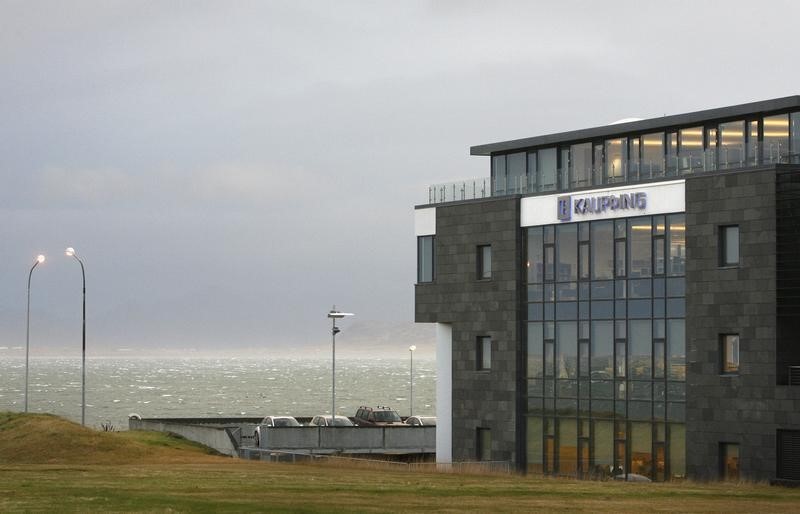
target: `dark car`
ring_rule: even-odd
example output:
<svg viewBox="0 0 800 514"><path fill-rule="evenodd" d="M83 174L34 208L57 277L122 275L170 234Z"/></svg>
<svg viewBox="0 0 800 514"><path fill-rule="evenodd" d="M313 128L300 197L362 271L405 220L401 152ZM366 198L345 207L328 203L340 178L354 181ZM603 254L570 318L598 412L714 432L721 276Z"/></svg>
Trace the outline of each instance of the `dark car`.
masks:
<svg viewBox="0 0 800 514"><path fill-rule="evenodd" d="M389 407L379 406L374 408L363 406L358 409L354 418L356 426L406 426L397 412Z"/></svg>

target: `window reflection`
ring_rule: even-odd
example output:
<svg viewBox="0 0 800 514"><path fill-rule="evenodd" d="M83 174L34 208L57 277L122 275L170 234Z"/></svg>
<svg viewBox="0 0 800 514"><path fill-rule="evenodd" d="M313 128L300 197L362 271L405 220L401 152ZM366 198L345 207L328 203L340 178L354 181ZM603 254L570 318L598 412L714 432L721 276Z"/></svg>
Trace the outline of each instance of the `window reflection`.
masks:
<svg viewBox="0 0 800 514"><path fill-rule="evenodd" d="M744 162L745 152L744 144L745 140L744 127L744 121L736 121L719 125L720 135L719 158L720 169L728 169L742 166Z"/></svg>
<svg viewBox="0 0 800 514"><path fill-rule="evenodd" d="M642 136L642 148L641 169L640 174L642 179L649 179L663 176L664 168L664 132L659 133L649 134Z"/></svg>

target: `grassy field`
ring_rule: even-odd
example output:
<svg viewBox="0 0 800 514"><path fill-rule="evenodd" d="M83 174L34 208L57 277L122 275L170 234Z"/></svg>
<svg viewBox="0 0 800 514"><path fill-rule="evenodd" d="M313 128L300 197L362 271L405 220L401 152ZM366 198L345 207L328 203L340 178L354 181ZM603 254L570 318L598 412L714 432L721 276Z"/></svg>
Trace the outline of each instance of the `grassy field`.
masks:
<svg viewBox="0 0 800 514"><path fill-rule="evenodd" d="M348 464L278 464L242 461L209 454L203 447L161 434L136 432L105 433L86 429L55 416L0 413L0 511L113 512L395 512L399 511L480 512L760 512L800 512L800 491L759 484L641 484L607 483L489 474L458 474L402 469L384 469Z"/></svg>

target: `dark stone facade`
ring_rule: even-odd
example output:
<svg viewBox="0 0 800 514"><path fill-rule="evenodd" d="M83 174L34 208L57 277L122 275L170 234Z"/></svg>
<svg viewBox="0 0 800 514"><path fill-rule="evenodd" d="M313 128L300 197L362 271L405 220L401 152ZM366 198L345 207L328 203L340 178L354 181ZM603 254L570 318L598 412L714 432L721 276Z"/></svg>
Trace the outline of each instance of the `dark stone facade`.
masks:
<svg viewBox="0 0 800 514"><path fill-rule="evenodd" d="M776 478L776 431L783 428L800 429L800 388L777 385L777 308L776 293L784 282L776 264L776 244L787 239L785 230L778 231L777 214L779 177L793 174L791 169L768 168L686 178L687 313L686 318L687 353L686 416L687 472L694 479L715 479L719 477L719 443L739 443L739 464L742 477L756 480ZM739 224L740 260L738 267L721 268L719 257L719 226ZM737 375L721 375L720 334L738 333L740 337L740 369Z"/></svg>
<svg viewBox="0 0 800 514"><path fill-rule="evenodd" d="M522 269L521 231L519 227L519 200L517 196L437 206L435 247L436 274L434 283L415 285L416 322L452 323L452 406L453 410L452 453L453 461L472 461L477 459L476 428L489 428L491 435L491 460L516 462L525 455L517 447L525 441L518 433L522 419L518 419L520 371L524 358L520 332L521 327ZM477 276L477 246L491 244L492 258L492 279L480 281ZM490 371L479 371L477 363L477 340L478 336L490 336L492 340L492 362Z"/></svg>

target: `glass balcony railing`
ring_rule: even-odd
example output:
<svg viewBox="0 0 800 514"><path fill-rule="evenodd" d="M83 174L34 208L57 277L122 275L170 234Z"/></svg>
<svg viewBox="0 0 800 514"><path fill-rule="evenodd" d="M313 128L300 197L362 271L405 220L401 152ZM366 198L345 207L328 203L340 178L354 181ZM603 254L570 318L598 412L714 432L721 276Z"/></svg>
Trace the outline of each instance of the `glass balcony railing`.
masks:
<svg viewBox="0 0 800 514"><path fill-rule="evenodd" d="M729 146L701 151L686 152L680 155L667 155L663 160L653 161L628 160L619 167L613 165L607 171L601 166L594 166L590 169L560 168L532 176L526 175L473 178L428 186L427 204L434 204L524 194L563 192L591 187L604 187L683 177L698 174L757 166L777 164L800 164L800 154L788 154L788 145L763 143L758 146L747 148Z"/></svg>

